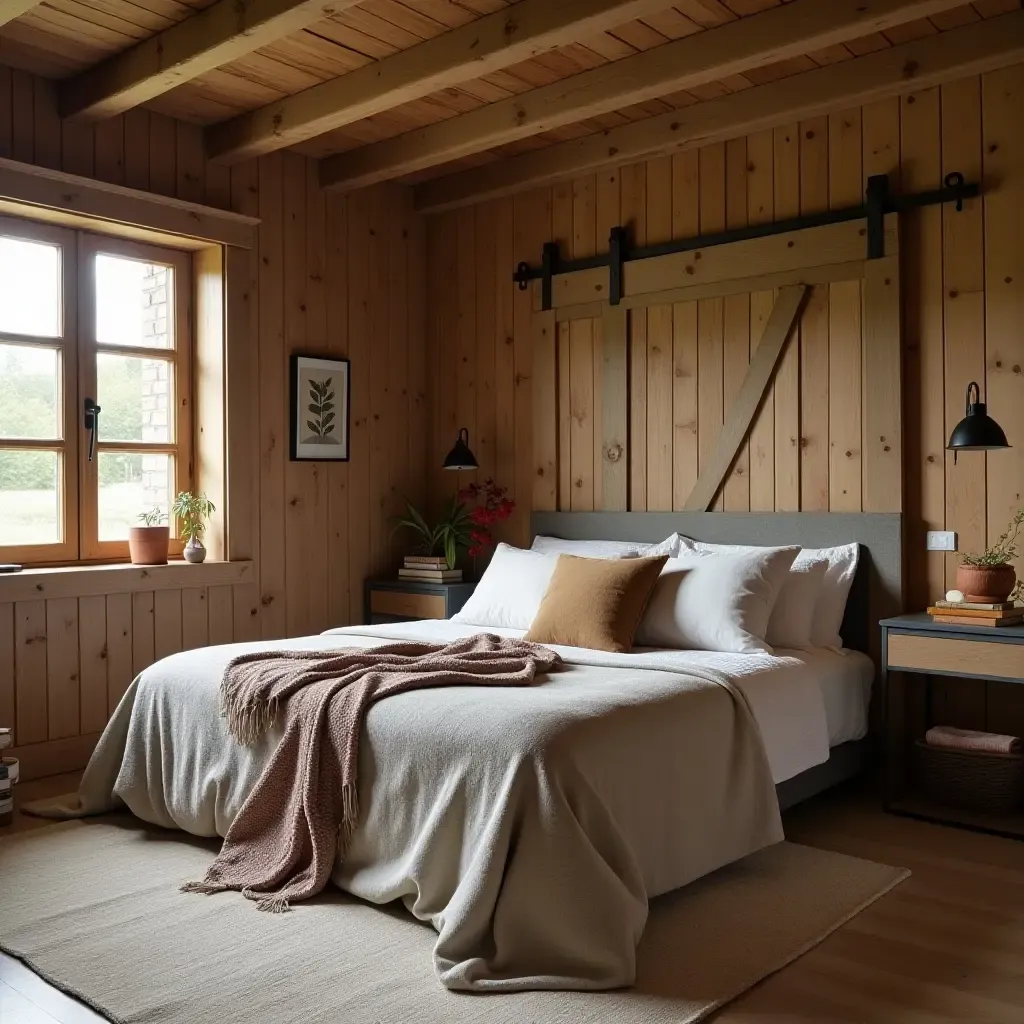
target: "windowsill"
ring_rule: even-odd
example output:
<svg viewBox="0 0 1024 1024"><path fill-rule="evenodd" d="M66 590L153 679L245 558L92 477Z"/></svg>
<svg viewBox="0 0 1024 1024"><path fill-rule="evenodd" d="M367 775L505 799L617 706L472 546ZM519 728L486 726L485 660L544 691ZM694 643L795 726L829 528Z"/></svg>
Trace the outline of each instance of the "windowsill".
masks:
<svg viewBox="0 0 1024 1024"><path fill-rule="evenodd" d="M253 578L253 564L252 560L224 561L210 561L195 565L176 559L165 565L142 566L123 563L100 565L85 565L51 568L27 568L14 574L0 574L0 602L24 601L57 598L82 597L174 589L199 586L232 585L251 582Z"/></svg>

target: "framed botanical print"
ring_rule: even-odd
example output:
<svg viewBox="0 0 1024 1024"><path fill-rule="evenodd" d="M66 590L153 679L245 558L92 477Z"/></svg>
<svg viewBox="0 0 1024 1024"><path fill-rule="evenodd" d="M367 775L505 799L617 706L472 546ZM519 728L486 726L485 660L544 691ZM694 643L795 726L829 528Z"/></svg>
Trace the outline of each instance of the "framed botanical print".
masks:
<svg viewBox="0 0 1024 1024"><path fill-rule="evenodd" d="M349 461L350 360L292 354L291 359L290 389L291 461Z"/></svg>

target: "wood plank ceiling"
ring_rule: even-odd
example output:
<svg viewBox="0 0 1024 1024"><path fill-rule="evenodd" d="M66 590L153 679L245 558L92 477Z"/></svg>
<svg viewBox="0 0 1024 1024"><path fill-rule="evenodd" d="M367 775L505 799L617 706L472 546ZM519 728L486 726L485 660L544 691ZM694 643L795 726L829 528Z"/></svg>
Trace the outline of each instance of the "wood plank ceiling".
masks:
<svg viewBox="0 0 1024 1024"><path fill-rule="evenodd" d="M277 127L297 117L296 104L275 106L301 93L306 121L286 142L307 155L324 158L325 182L345 185L350 175L344 155L358 150L356 165L373 167L371 180L390 178L418 182L567 142L897 47L921 46L944 33L977 31L978 22L1000 17L1009 31L1023 17L1020 0L861 0L679 0L672 6L640 0L519 0L324 0L319 5L288 0L120 0L0 0L0 62L61 81L64 112L100 117L137 104L205 126L210 154L236 159L253 154L235 140L257 137L263 152L286 144L281 138L267 142L259 118ZM698 67L687 88L664 88L666 71L654 71L641 101L611 105L590 71L650 51L654 61L660 49L687 65L700 64L701 52L723 55L715 67ZM377 95L376 111L325 131L323 112L347 76L371 65L377 78L353 77L346 104L371 97L389 71L402 71L390 93ZM491 28L506 31L508 47L494 46L485 74L475 75L458 31L479 21L481 38ZM514 131L491 131L495 144L467 145L464 137L477 122L504 123L503 100L520 126ZM400 136L427 155L415 167L392 159L378 144ZM428 92L403 85L419 65L433 72L430 81L455 83ZM752 40L777 38L759 54L736 36L736 22L751 18ZM782 22L788 11L815 11L830 23L814 34L810 18L792 19L792 32ZM586 118L571 117L574 91L597 95ZM584 19L571 23L576 32L553 24L563 3ZM795 39L838 40L819 47L786 48L785 32ZM624 80L652 71L634 59ZM438 41L432 54L422 43L447 37L452 45L442 53ZM866 17L876 17L885 30L863 32ZM444 138L421 130L449 121ZM531 93L539 89L540 114L530 114ZM552 104L550 86L570 79ZM397 66L393 58L408 51L406 64ZM465 121L466 115L483 108L490 112ZM557 106L560 115L545 119L544 111ZM515 51L515 32L527 37ZM168 69L167 52L180 62ZM642 14L624 22L614 15ZM1010 47L1002 63L1015 59ZM929 50L921 50L928 71ZM372 102L354 110L375 110ZM318 121L306 109L320 110Z"/></svg>

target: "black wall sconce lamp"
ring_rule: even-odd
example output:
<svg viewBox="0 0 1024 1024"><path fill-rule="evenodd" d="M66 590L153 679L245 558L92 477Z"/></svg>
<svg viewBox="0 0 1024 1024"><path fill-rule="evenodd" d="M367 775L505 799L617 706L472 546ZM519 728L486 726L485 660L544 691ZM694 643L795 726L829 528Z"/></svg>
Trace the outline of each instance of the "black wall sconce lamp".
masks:
<svg viewBox="0 0 1024 1024"><path fill-rule="evenodd" d="M966 416L954 427L946 449L954 451L954 463L959 451L984 451L1004 449L1011 447L1002 428L987 413L986 403L981 402L979 385L972 381L968 386L966 396Z"/></svg>
<svg viewBox="0 0 1024 1024"><path fill-rule="evenodd" d="M444 460L443 469L448 470L459 471L464 470L469 471L479 469L478 462L469 447L469 433L467 428L463 427L459 431L457 439L453 447Z"/></svg>

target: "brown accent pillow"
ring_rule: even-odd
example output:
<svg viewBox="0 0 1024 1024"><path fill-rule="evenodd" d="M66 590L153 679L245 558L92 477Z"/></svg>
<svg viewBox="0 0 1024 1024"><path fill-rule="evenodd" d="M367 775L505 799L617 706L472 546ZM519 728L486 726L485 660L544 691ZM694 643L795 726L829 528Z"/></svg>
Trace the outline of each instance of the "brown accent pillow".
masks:
<svg viewBox="0 0 1024 1024"><path fill-rule="evenodd" d="M525 639L540 643L580 647L617 653L629 651L652 592L667 557L641 557L621 560L583 557L561 554L558 559L547 589Z"/></svg>

